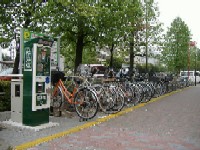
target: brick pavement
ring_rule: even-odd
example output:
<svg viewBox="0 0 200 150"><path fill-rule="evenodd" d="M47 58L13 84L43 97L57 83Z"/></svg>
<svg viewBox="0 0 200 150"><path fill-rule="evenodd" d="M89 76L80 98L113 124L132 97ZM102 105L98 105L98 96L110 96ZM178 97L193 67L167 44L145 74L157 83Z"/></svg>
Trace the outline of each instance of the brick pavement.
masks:
<svg viewBox="0 0 200 150"><path fill-rule="evenodd" d="M77 133L72 134L58 139L56 139L47 143L43 143L42 145L37 146L33 148L29 148L29 150L40 150L42 147L42 150L200 150L200 147L198 147L192 142L180 139L176 137L170 136L161 136L150 134L141 133L125 128L108 127L103 124L102 124L97 125L97 126L83 130Z"/></svg>

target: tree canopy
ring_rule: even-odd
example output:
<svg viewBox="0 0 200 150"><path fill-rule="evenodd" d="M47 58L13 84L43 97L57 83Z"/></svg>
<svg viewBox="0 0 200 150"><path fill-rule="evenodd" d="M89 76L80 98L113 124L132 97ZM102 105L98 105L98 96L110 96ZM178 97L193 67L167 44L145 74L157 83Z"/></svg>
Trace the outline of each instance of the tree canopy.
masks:
<svg viewBox="0 0 200 150"><path fill-rule="evenodd" d="M171 27L169 28L165 38L164 48L162 53L163 55L162 59L164 63L170 71L176 72L180 72L179 71L187 68L188 60L188 55L189 44L191 37L190 37L191 35L188 27L184 21L179 17L176 17L171 24Z"/></svg>
<svg viewBox="0 0 200 150"><path fill-rule="evenodd" d="M94 56L97 46L102 47L109 47L110 52L113 53L117 46L118 51L127 51L131 40L136 37L129 36L136 31L144 32L148 27L148 37L155 37L157 31L159 26L156 21L157 8L153 6L154 0L145 1L135 0L113 1L66 1L58 0L54 1L40 0L33 1L29 0L21 2L19 1L12 2L5 0L0 3L1 10L0 11L1 25L3 30L0 35L1 41L7 41L18 38L19 30L21 28L25 28L36 32L40 32L61 38L61 52L67 57L68 61L73 61L73 67L77 68L79 64L83 62L83 58L87 58L82 53L88 51L87 54ZM148 23L145 23L145 7L148 3L148 15L146 15ZM140 33L140 38L144 39L145 35ZM152 42L157 40L148 40ZM154 25L151 23L154 22ZM70 55L70 57L66 56Z"/></svg>

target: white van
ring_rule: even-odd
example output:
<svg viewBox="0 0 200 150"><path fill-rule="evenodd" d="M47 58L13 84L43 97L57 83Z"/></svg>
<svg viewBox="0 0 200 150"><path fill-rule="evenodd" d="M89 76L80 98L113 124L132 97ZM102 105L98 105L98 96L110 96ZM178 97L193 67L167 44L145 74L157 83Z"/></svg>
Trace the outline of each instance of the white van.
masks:
<svg viewBox="0 0 200 150"><path fill-rule="evenodd" d="M194 82L195 82L195 71L189 71L189 81ZM180 77L188 77L188 71L180 71ZM200 83L200 71L196 71L196 83Z"/></svg>

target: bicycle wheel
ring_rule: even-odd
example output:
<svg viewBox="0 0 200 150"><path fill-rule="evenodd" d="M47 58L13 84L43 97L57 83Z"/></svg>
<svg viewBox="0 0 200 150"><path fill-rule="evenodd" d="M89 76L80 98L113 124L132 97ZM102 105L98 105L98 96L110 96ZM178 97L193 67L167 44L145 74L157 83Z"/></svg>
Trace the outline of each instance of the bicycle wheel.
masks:
<svg viewBox="0 0 200 150"><path fill-rule="evenodd" d="M133 85L134 89L134 97L135 95L138 99L139 97L138 102L139 103L141 103L145 96L143 88L143 86L139 83L138 85L137 83L134 87ZM135 93L135 91L136 91L136 92Z"/></svg>
<svg viewBox="0 0 200 150"><path fill-rule="evenodd" d="M116 94L111 90L110 91L109 87L102 87L100 91L99 93L98 91L98 100L99 106L102 112L103 111L105 113L110 113L110 109L114 106L114 102L116 98Z"/></svg>
<svg viewBox="0 0 200 150"><path fill-rule="evenodd" d="M131 87L127 85L125 85L120 88L122 89L124 93L125 103L126 106L134 105L132 100L133 96L133 92Z"/></svg>
<svg viewBox="0 0 200 150"><path fill-rule="evenodd" d="M156 91L155 96L156 97L157 97L161 96L163 91L161 83L155 83L155 90L156 88L155 93Z"/></svg>
<svg viewBox="0 0 200 150"><path fill-rule="evenodd" d="M141 91L137 85L134 85L130 88L132 88L133 94L132 100L135 106L136 104L137 106L138 102L139 104L142 98L142 94Z"/></svg>
<svg viewBox="0 0 200 150"><path fill-rule="evenodd" d="M114 113L116 113L122 110L125 104L124 92L120 89L116 89L118 90L114 90L115 94L117 95L115 100L114 103L113 107L108 111L113 114Z"/></svg>
<svg viewBox="0 0 200 150"><path fill-rule="evenodd" d="M51 100L51 104L53 108L60 108L61 107L64 100L64 97L62 91L60 87L59 86L56 90L55 94L53 96L52 94Z"/></svg>
<svg viewBox="0 0 200 150"><path fill-rule="evenodd" d="M79 89L75 96L74 101L75 105L74 103L75 111L77 112L78 116L84 119L90 119L96 116L98 109L98 105L97 98L95 92L91 90L88 88L83 88Z"/></svg>

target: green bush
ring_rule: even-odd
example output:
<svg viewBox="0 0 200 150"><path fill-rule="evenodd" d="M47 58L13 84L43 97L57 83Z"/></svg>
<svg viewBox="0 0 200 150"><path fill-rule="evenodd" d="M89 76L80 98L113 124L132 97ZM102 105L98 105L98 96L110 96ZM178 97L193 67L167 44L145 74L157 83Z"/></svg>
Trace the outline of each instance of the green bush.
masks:
<svg viewBox="0 0 200 150"><path fill-rule="evenodd" d="M10 111L11 109L11 82L9 81L0 81L0 93L5 93L5 94L1 95L3 94L0 95L0 112L5 111Z"/></svg>

